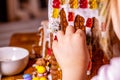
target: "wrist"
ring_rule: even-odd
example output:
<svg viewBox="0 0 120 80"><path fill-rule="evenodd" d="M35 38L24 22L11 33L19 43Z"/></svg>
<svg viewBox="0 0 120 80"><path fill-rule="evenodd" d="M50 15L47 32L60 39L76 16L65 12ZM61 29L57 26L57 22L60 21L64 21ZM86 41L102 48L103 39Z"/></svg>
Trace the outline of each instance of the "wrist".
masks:
<svg viewBox="0 0 120 80"><path fill-rule="evenodd" d="M88 68L82 67L78 67L74 68L76 67L72 68L68 67L67 69L63 69L62 72L62 80L85 80L86 79L87 69Z"/></svg>

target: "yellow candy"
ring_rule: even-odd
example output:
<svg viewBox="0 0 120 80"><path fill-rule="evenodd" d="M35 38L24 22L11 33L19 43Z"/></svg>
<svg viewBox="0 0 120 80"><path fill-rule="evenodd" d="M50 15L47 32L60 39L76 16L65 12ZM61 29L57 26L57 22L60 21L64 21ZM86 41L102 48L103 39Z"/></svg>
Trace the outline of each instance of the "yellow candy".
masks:
<svg viewBox="0 0 120 80"><path fill-rule="evenodd" d="M47 80L47 78L45 77L41 77L40 80Z"/></svg>
<svg viewBox="0 0 120 80"><path fill-rule="evenodd" d="M72 7L74 8L78 8L78 5L76 4Z"/></svg>
<svg viewBox="0 0 120 80"><path fill-rule="evenodd" d="M42 74L46 72L46 68L43 66L36 66L37 72L41 74Z"/></svg>
<svg viewBox="0 0 120 80"><path fill-rule="evenodd" d="M47 66L49 66L50 62L47 62Z"/></svg>
<svg viewBox="0 0 120 80"><path fill-rule="evenodd" d="M61 3L62 5L66 3L66 0L61 0Z"/></svg>
<svg viewBox="0 0 120 80"><path fill-rule="evenodd" d="M54 8L52 17L54 18L58 18L59 16L59 9L55 8Z"/></svg>
<svg viewBox="0 0 120 80"><path fill-rule="evenodd" d="M96 9L98 7L97 2L96 0L92 0L94 1L90 1L90 8L92 9Z"/></svg>
<svg viewBox="0 0 120 80"><path fill-rule="evenodd" d="M31 80L39 80L39 78L35 77Z"/></svg>
<svg viewBox="0 0 120 80"><path fill-rule="evenodd" d="M71 6L71 8L78 8L78 0L72 0L74 1L70 4Z"/></svg>

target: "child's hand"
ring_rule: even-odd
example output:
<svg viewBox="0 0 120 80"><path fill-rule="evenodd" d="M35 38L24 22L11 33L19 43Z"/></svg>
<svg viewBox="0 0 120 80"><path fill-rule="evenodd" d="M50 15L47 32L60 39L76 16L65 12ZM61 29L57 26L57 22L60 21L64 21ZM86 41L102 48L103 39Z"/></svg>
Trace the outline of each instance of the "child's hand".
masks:
<svg viewBox="0 0 120 80"><path fill-rule="evenodd" d="M76 75L78 74L80 76L79 74L85 75L86 73L89 60L89 56L87 47L86 43L86 39L85 35L83 31L79 29L75 32L74 28L70 26L68 26L66 30L65 35L62 31L58 31L57 35L58 39L58 41L53 41L53 51L58 62L63 72L63 76L65 76L64 73L67 75L68 74L70 74L69 77L70 75L73 76L72 74ZM73 79L69 79L67 80L71 80ZM75 80L74 78L73 80Z"/></svg>

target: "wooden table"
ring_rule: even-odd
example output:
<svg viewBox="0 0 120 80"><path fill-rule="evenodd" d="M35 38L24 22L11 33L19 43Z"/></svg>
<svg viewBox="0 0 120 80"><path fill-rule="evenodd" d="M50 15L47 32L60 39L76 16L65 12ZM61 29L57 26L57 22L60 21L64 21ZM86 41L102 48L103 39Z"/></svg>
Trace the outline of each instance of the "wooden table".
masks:
<svg viewBox="0 0 120 80"><path fill-rule="evenodd" d="M15 33L17 34L13 34L11 37L10 43L9 46L13 46L25 48L25 49L29 50L30 55L32 52L32 46L36 44L38 44L39 40L39 35L36 33ZM22 77L23 72L20 72L22 73L12 76L4 76L3 75L2 80L12 80L21 79ZM29 66L30 64L30 60L28 64Z"/></svg>

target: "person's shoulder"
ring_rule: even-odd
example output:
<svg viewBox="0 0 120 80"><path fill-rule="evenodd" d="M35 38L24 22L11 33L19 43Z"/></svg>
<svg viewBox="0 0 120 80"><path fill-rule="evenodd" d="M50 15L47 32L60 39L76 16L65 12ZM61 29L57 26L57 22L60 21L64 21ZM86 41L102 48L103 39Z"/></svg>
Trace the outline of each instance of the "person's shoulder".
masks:
<svg viewBox="0 0 120 80"><path fill-rule="evenodd" d="M112 59L111 58L110 64L116 64L120 65L120 63L117 62L120 62L120 57L116 57Z"/></svg>

